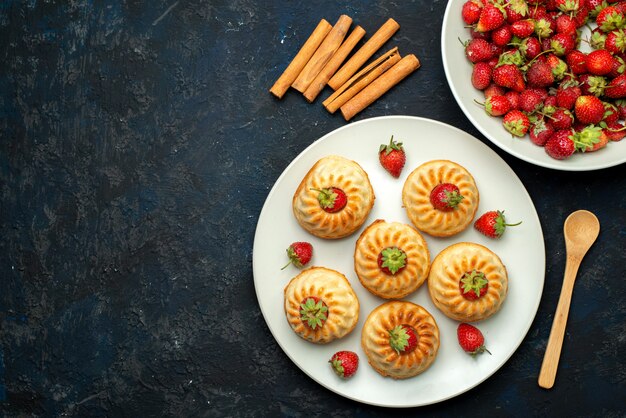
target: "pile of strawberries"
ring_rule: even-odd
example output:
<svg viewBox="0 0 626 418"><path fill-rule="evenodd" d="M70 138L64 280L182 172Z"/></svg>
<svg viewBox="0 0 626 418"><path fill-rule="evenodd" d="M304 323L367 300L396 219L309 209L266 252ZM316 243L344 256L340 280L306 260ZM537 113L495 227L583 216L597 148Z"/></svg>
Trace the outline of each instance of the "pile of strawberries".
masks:
<svg viewBox="0 0 626 418"><path fill-rule="evenodd" d="M548 155L559 160L568 158L576 152L590 152L605 147L609 141L620 141L626 134L626 49L626 1L594 0L467 0L462 6L462 18L470 29L471 39L465 43L465 55L473 64L471 81L474 87L484 92L485 100L481 103L489 115L503 117L503 127L514 136L523 137L528 134L532 142L545 148ZM582 27L596 23L589 37L581 39ZM588 44L591 52L585 53L579 49L582 43Z"/></svg>

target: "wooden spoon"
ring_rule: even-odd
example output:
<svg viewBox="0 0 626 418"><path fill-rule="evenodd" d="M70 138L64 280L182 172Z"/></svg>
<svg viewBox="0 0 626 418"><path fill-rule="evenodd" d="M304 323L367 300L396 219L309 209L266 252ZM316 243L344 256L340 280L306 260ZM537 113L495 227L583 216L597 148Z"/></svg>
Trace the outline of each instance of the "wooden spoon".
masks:
<svg viewBox="0 0 626 418"><path fill-rule="evenodd" d="M567 257L562 288L538 380L539 386L550 390L554 384L568 316L569 309L575 280L579 266L583 258L598 236L600 229L599 221L593 213L585 210L578 210L569 215L564 224L564 233Z"/></svg>

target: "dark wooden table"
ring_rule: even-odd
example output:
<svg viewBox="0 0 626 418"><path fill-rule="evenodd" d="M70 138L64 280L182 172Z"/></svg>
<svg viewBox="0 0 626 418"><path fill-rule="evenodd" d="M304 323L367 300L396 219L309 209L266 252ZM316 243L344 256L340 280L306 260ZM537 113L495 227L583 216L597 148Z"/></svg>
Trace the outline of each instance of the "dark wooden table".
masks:
<svg viewBox="0 0 626 418"><path fill-rule="evenodd" d="M462 114L447 85L441 61L440 30L446 1L277 2L237 1L62 2L4 0L0 5L0 279L0 415L11 416L418 416L623 416L625 381L625 183L623 166L591 172L564 172L538 167L508 155L487 141ZM393 410L359 404L328 391L301 372L280 349L267 327L256 299L252 273L252 244L258 216L270 189L285 167L313 141L347 122L291 91L279 102L267 91L321 17L333 22L344 12L368 30L368 35L391 16L402 26L391 42L418 56L423 67L354 120L392 114L413 115L440 120L474 135L495 150L521 178L537 208L545 237L547 266L545 287L537 315L522 345L499 371L473 390L439 404L408 410ZM560 289L565 262L562 223L570 212L583 208L596 213L603 227L599 238L583 261L574 294L556 385L550 392L539 388L536 382Z"/></svg>

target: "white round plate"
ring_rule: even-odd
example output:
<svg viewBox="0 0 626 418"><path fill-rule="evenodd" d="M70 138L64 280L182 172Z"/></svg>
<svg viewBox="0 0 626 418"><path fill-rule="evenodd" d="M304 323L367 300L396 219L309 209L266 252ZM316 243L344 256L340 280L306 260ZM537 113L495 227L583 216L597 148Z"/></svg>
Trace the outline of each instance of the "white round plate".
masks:
<svg viewBox="0 0 626 418"><path fill-rule="evenodd" d="M407 116L390 116L369 119L347 125L324 136L305 149L283 172L269 194L260 215L254 240L253 259L254 282L259 304L270 331L289 358L310 377L327 388L345 397L368 404L391 407L412 407L439 402L464 392L481 383L501 367L520 345L535 316L542 293L545 268L545 254L542 230L535 208L524 186L509 166L486 145L463 131L437 121ZM457 322L449 319L436 309L430 300L426 283L406 299L423 306L434 316L440 329L441 341L437 359L427 371L413 378L398 381L380 376L369 365L360 344L362 326L369 313L384 300L369 293L360 283L354 272L353 257L355 242L365 226L378 219L411 223L402 207L401 193L404 182L409 173L419 165L432 159L448 159L459 163L473 174L480 193L480 204L477 215L490 210L506 210L507 221L522 221L521 225L509 229L500 240L489 240L471 227L456 236L445 239L424 235L433 259L445 247L457 242L470 241L485 245L500 256L509 273L509 294L500 312L479 324L491 353L474 358L462 351L456 340ZM284 314L283 289L299 270L293 266L280 270L287 263L286 248L294 241L310 241L315 249L311 264L335 269L346 275L359 298L361 310L357 327L350 335L326 345L314 345L297 336L289 326ZM317 160L332 153L357 161L368 174L376 195L374 207L363 227L353 235L339 240L323 240L309 234L299 226L292 213L292 197L301 180ZM407 155L406 165L400 178L395 180L378 163L379 144L388 143L392 135L404 144ZM356 351L361 359L359 370L353 378L344 381L334 374L328 362L333 353L340 350Z"/></svg>
<svg viewBox="0 0 626 418"><path fill-rule="evenodd" d="M465 0L449 0L443 20L441 45L444 70L451 90L457 102L467 117L482 134L497 146L514 156L533 164L549 168L567 171L586 171L600 169L618 165L626 161L626 139L619 142L611 142L604 148L598 151L589 153L576 153L567 160L556 160L547 155L544 148L533 144L528 137L520 138L514 137L505 130L502 125L502 118L489 116L474 100L484 101L484 95L472 86L471 79L472 65L466 57L461 41L465 42L471 38L469 31L465 26L461 16L461 10Z"/></svg>

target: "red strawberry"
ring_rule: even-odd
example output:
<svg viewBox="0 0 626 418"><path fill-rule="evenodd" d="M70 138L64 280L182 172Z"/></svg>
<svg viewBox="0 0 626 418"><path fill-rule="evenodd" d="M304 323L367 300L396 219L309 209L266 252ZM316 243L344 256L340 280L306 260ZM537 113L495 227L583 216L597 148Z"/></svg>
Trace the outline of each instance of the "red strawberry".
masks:
<svg viewBox="0 0 626 418"><path fill-rule="evenodd" d="M389 331L389 341L390 345L398 354L409 353L415 349L418 341L415 329L409 325L403 324L397 326Z"/></svg>
<svg viewBox="0 0 626 418"><path fill-rule="evenodd" d="M494 56L494 51L490 43L484 39L473 39L468 42L465 47L465 53L470 62L474 63L482 61L486 61Z"/></svg>
<svg viewBox="0 0 626 418"><path fill-rule="evenodd" d="M380 269L386 274L390 275L394 275L401 271L406 267L407 263L407 257L405 252L397 247L387 247L380 252L378 256L377 263Z"/></svg>
<svg viewBox="0 0 626 418"><path fill-rule="evenodd" d="M546 87L550 86L554 83L555 79L550 66L546 63L542 61L537 60L531 64L526 73L526 77L528 86L533 87Z"/></svg>
<svg viewBox="0 0 626 418"><path fill-rule="evenodd" d="M617 8L613 6L608 6L599 12L596 17L596 23L599 29L605 32L609 32L613 30L621 28L626 23L624 13Z"/></svg>
<svg viewBox="0 0 626 418"><path fill-rule="evenodd" d="M331 365L333 370L339 377L347 379L351 377L355 374L358 369L359 361L359 357L355 352L349 351L339 351L334 354L329 361Z"/></svg>
<svg viewBox="0 0 626 418"><path fill-rule="evenodd" d="M510 110L517 109L519 109L519 103L520 93L512 90L505 92L505 96L508 100L510 104Z"/></svg>
<svg viewBox="0 0 626 418"><path fill-rule="evenodd" d="M553 25L553 20L546 15L536 19L535 24L535 32L536 36L540 39L548 39L554 32L556 28L556 24Z"/></svg>
<svg viewBox="0 0 626 418"><path fill-rule="evenodd" d="M485 295L488 289L489 283L483 272L474 270L464 273L459 282L459 286L462 296L466 299L472 301L476 300Z"/></svg>
<svg viewBox="0 0 626 418"><path fill-rule="evenodd" d="M381 144L379 150L379 159L380 163L393 177L398 178L401 173L406 161L406 155L401 142L395 142L392 136L388 145Z"/></svg>
<svg viewBox="0 0 626 418"><path fill-rule="evenodd" d="M529 132L529 136L532 142L537 145L543 146L549 138L555 131L551 124L544 121L544 119L539 119L531 127Z"/></svg>
<svg viewBox="0 0 626 418"><path fill-rule="evenodd" d="M543 99L540 93L532 89L526 89L520 93L519 106L520 110L527 113L531 113L540 108L543 101Z"/></svg>
<svg viewBox="0 0 626 418"><path fill-rule="evenodd" d="M460 323L457 329L457 338L462 349L473 356L486 352L492 354L484 347L484 336L480 330L472 325L464 323Z"/></svg>
<svg viewBox="0 0 626 418"><path fill-rule="evenodd" d="M321 189L311 189L318 192L317 198L320 205L323 210L328 213L335 213L340 211L346 206L347 202L347 196L343 190L334 186L329 188Z"/></svg>
<svg viewBox="0 0 626 418"><path fill-rule="evenodd" d="M617 54L626 52L626 31L623 29L618 29L612 31L608 33L605 42L605 47L609 52L613 54Z"/></svg>
<svg viewBox="0 0 626 418"><path fill-rule="evenodd" d="M525 20L520 20L513 23L510 26L512 34L516 36L521 39L526 38L530 36L534 33L535 25L533 19L523 19Z"/></svg>
<svg viewBox="0 0 626 418"><path fill-rule="evenodd" d="M315 296L308 296L303 299L300 304L301 311L300 309L301 320L304 325L314 330L319 327L323 327L328 317L328 307L324 301Z"/></svg>
<svg viewBox="0 0 626 418"><path fill-rule="evenodd" d="M566 35L577 36L577 25L576 20L567 14L559 14L556 19L556 32L566 34Z"/></svg>
<svg viewBox="0 0 626 418"><path fill-rule="evenodd" d="M501 47L505 47L511 40L513 35L510 26L505 24L491 32L491 42L496 45Z"/></svg>
<svg viewBox="0 0 626 418"><path fill-rule="evenodd" d="M492 83L483 91L485 98L488 98L495 95L504 95L506 91L504 88L493 83Z"/></svg>
<svg viewBox="0 0 626 418"><path fill-rule="evenodd" d="M466 25L472 25L478 22L482 8L477 2L472 0L468 0L463 4L462 11L462 18Z"/></svg>
<svg viewBox="0 0 626 418"><path fill-rule="evenodd" d="M586 61L586 65L588 72L594 75L605 75L611 72L613 64L613 58L612 54L608 51L604 49L599 49L591 52L587 54Z"/></svg>
<svg viewBox="0 0 626 418"><path fill-rule="evenodd" d="M561 130L554 133L547 141L544 146L546 153L553 158L560 160L568 158L574 153L575 149L573 138L573 132L570 130Z"/></svg>
<svg viewBox="0 0 626 418"><path fill-rule="evenodd" d="M614 55L613 58L611 73L610 71L607 75L607 77L612 78L618 77L620 75L625 73L626 69L626 64L624 60L621 56L617 55ZM620 55L624 56L624 54Z"/></svg>
<svg viewBox="0 0 626 418"><path fill-rule="evenodd" d="M574 110L577 120L584 124L597 124L602 120L604 113L604 107L601 101L597 97L588 95L583 95L576 100Z"/></svg>
<svg viewBox="0 0 626 418"><path fill-rule="evenodd" d="M620 113L618 109L613 103L603 102L604 109L605 109L602 122L606 124L612 124L617 122L620 118Z"/></svg>
<svg viewBox="0 0 626 418"><path fill-rule="evenodd" d="M505 114L511 109L511 105L507 97L500 95L493 95L486 99L484 104L485 110L490 116L500 116Z"/></svg>
<svg viewBox="0 0 626 418"><path fill-rule="evenodd" d="M505 16L502 8L493 4L486 4L481 11L479 19L476 26L476 30L479 32L488 32L498 28L505 22Z"/></svg>
<svg viewBox="0 0 626 418"><path fill-rule="evenodd" d="M617 99L619 100L615 100L614 104L617 108L619 112L620 116L619 119L626 119L626 100L622 99Z"/></svg>
<svg viewBox="0 0 626 418"><path fill-rule="evenodd" d="M615 98L613 99L622 98L626 98L626 73L621 75L611 80L604 90L604 95L609 98Z"/></svg>
<svg viewBox="0 0 626 418"><path fill-rule="evenodd" d="M566 56L566 62L570 69L573 74L581 74L587 72L586 63L586 54L579 50L574 50L569 52Z"/></svg>
<svg viewBox="0 0 626 418"><path fill-rule="evenodd" d="M520 51L526 59L530 61L539 55L542 51L542 46L540 42L537 38L534 37L524 38L519 47Z"/></svg>
<svg viewBox="0 0 626 418"><path fill-rule="evenodd" d="M574 134L573 139L574 146L577 151L586 152L595 151L605 146L608 142L608 136L604 132L601 127L593 125L589 125Z"/></svg>
<svg viewBox="0 0 626 418"><path fill-rule="evenodd" d="M562 33L558 33L553 35L550 39L550 46L556 56L564 56L575 49L576 43L575 38L570 35Z"/></svg>
<svg viewBox="0 0 626 418"><path fill-rule="evenodd" d="M492 75L492 79L494 83L500 86L505 88L509 88L514 90L520 92L525 89L525 84L524 80L523 75L517 66L510 64L505 64L494 68Z"/></svg>
<svg viewBox="0 0 626 418"><path fill-rule="evenodd" d="M454 210L462 200L464 197L460 194L460 190L456 185L449 183L440 183L431 190L430 197L430 201L435 209L446 212Z"/></svg>
<svg viewBox="0 0 626 418"><path fill-rule="evenodd" d="M479 62L474 65L472 72L472 84L476 89L483 90L487 88L490 85L491 81L492 68L490 64L486 62Z"/></svg>
<svg viewBox="0 0 626 418"><path fill-rule="evenodd" d="M301 268L308 264L312 257L313 253L313 248L311 244L307 242L294 242L288 247L286 251L289 259L289 263L281 268L284 269L291 264L299 268Z"/></svg>
<svg viewBox="0 0 626 418"><path fill-rule="evenodd" d="M555 112L550 115L551 123L555 129L559 130L566 129L570 128L574 122L574 118L572 114L569 110L562 108L557 108Z"/></svg>
<svg viewBox="0 0 626 418"><path fill-rule="evenodd" d="M605 136L611 141L619 141L626 137L626 127L623 123L615 122L613 123L607 124L607 127L603 129Z"/></svg>
<svg viewBox="0 0 626 418"><path fill-rule="evenodd" d="M529 11L528 9L528 5L525 0L514 0L506 3L505 8L507 23L511 24L524 18L528 16Z"/></svg>
<svg viewBox="0 0 626 418"><path fill-rule="evenodd" d="M565 81L559 85L559 87L556 93L556 97L557 105L562 108L570 110L573 109L577 98L582 94L580 88L575 81Z"/></svg>
<svg viewBox="0 0 626 418"><path fill-rule="evenodd" d="M582 95L593 95L598 97L604 94L604 91L606 87L606 79L601 76L595 76L588 74L581 74L579 77L579 87L580 85Z"/></svg>
<svg viewBox="0 0 626 418"><path fill-rule="evenodd" d="M520 222L513 224L507 224L503 211L489 211L480 216L474 223L474 227L482 234L490 238L500 238L505 231L507 226L516 226L522 223Z"/></svg>
<svg viewBox="0 0 626 418"><path fill-rule="evenodd" d="M523 137L528 131L530 126L530 122L527 116L522 111L518 110L511 110L504 116L503 121L503 125L507 131L511 133L514 136Z"/></svg>

